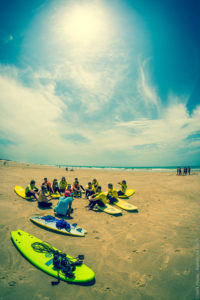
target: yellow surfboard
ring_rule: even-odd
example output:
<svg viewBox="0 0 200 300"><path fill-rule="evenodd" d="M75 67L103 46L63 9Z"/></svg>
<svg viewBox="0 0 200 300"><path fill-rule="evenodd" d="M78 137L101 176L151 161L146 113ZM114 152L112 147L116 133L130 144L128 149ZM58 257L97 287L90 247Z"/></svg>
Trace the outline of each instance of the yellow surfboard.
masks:
<svg viewBox="0 0 200 300"><path fill-rule="evenodd" d="M106 204L106 205L102 207L98 205L95 206L100 210L101 210L106 213L114 215L117 215L122 214L122 211L109 204Z"/></svg>
<svg viewBox="0 0 200 300"><path fill-rule="evenodd" d="M130 211L137 211L138 209L137 207L131 204L124 200L120 199L119 199L112 204L114 204L119 207L125 210Z"/></svg>
<svg viewBox="0 0 200 300"><path fill-rule="evenodd" d="M58 278L58 272L54 265L54 254L56 250L61 254L65 254L59 250L31 235L23 231L18 229L17 231L11 231L11 237L13 242L18 249L23 255L28 260L34 265L38 268L52 276ZM66 275L61 271L59 272L59 276L61 280L67 281L73 283L80 283L89 282L94 280L95 276L94 272L88 267L84 264L76 266L73 272L74 276L70 277ZM73 263L78 260L66 254L68 260Z"/></svg>
<svg viewBox="0 0 200 300"><path fill-rule="evenodd" d="M56 192L56 193L51 194L48 192L46 193L52 197L50 198L57 199L61 197L60 193Z"/></svg>
<svg viewBox="0 0 200 300"><path fill-rule="evenodd" d="M135 192L135 190L133 189L129 189L125 191L127 192L123 195L119 195L118 197L122 199L128 198L134 194Z"/></svg>
<svg viewBox="0 0 200 300"><path fill-rule="evenodd" d="M20 186L15 186L14 190L16 193L18 195L23 198L27 200L36 200L32 197L27 197L25 193L25 189Z"/></svg>

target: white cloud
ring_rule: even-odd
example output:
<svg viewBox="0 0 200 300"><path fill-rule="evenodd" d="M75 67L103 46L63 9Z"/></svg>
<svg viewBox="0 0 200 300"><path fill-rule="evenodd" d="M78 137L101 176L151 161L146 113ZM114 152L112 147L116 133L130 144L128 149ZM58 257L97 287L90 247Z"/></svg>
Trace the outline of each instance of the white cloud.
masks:
<svg viewBox="0 0 200 300"><path fill-rule="evenodd" d="M137 83L137 87L140 94L140 95L144 101L144 104L148 106L148 108L155 108L159 113L160 105L160 100L158 96L155 88L151 83L149 78L147 78L148 74L148 73L145 69L149 60L150 59L146 59L140 66L140 78Z"/></svg>
<svg viewBox="0 0 200 300"><path fill-rule="evenodd" d="M175 161L178 156L184 157L183 152L188 151L188 155L194 155L198 152L199 144L199 139L193 140L187 145L185 141L190 135L200 131L200 107L196 108L190 116L184 103L172 102L166 107L163 115L160 115L158 119L153 119L143 118L125 122L111 120L102 112L101 118L90 123L78 119L82 111L78 109L77 114L71 114L69 109L55 93L54 83L41 85L40 76L34 76L35 84L31 87L26 87L19 78L21 78L20 71L15 69L7 71L5 76L0 75L1 103L0 119L1 127L1 133L0 138L13 142L6 147L1 145L0 150L7 154L12 159L25 160L35 162L54 163L89 164L116 164L120 161L126 164L148 164L148 161L162 163L163 159L165 160Z"/></svg>

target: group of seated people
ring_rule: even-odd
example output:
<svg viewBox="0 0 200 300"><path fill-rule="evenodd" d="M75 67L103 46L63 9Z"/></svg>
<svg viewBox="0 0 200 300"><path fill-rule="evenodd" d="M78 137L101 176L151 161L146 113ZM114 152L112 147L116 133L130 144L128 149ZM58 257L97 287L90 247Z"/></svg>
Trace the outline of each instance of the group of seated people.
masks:
<svg viewBox="0 0 200 300"><path fill-rule="evenodd" d="M111 205L117 200L119 195L124 195L127 188L125 179L124 181L117 183L121 185L121 189L118 191L113 188L113 184L109 183L108 186L108 193L106 194L102 192L102 189L95 178L92 182L88 182L86 189L81 185L80 185L77 177L72 185L67 183L67 182L64 176L59 182L55 178L52 185L45 177L40 190L35 186L35 180L31 180L30 184L26 187L25 192L26 197L32 197L38 201L38 206L41 208L49 208L52 206L52 202L50 202L52 195L58 193L59 195L59 201L57 205L53 210L58 214L70 216L73 210L71 206L72 205L73 197L82 197L82 191L85 191L85 196L89 201L89 209L93 209L96 204L100 206L105 206L108 200Z"/></svg>
<svg viewBox="0 0 200 300"><path fill-rule="evenodd" d="M38 201L38 206L41 208L49 208L53 205L52 204L51 200L53 195L59 196L59 201L57 205L54 209L54 210L57 214L66 215L70 217L70 213L72 213L73 209L72 210L71 206L73 199L73 197L81 197L80 193L81 189L84 190L83 186L79 184L78 178L75 178L73 185L69 184L67 182L64 176L62 178L59 183L56 178L53 180L53 184L50 183L47 178L44 178L44 180L41 186L41 190L38 189L35 184L35 180L31 180L30 184L26 187L25 192L25 196L28 197L32 197L36 200Z"/></svg>
<svg viewBox="0 0 200 300"><path fill-rule="evenodd" d="M95 206L97 204L102 207L106 205L107 201L111 204L113 204L118 198L118 196L123 195L125 194L127 187L126 181L124 180L122 180L124 181L117 183L121 185L121 190L117 191L117 190L113 188L113 184L109 183L108 186L108 192L103 194L101 186L100 187L98 183L95 178L92 183L90 181L88 184L86 191L86 197L89 198L89 203L88 207L92 210Z"/></svg>

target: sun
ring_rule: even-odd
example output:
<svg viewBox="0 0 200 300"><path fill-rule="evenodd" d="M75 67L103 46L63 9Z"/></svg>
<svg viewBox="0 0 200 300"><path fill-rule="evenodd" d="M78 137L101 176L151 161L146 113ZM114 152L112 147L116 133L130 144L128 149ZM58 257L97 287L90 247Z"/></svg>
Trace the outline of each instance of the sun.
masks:
<svg viewBox="0 0 200 300"><path fill-rule="evenodd" d="M103 8L98 5L93 4L89 3L90 4L85 4L73 5L72 7L68 8L60 15L59 20L57 26L59 34L70 43L75 44L80 46L89 45L98 41L104 38L108 35L109 29L109 19L106 12Z"/></svg>

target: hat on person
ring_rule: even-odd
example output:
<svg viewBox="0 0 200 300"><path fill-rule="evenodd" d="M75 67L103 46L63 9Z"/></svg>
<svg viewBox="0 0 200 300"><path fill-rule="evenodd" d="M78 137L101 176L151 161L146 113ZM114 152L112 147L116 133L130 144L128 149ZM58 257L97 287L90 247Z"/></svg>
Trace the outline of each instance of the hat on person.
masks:
<svg viewBox="0 0 200 300"><path fill-rule="evenodd" d="M71 194L70 191L65 191L64 196L66 197L70 197Z"/></svg>

